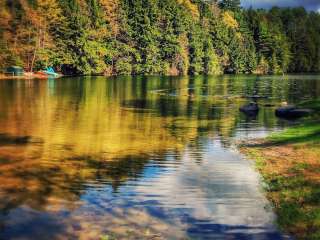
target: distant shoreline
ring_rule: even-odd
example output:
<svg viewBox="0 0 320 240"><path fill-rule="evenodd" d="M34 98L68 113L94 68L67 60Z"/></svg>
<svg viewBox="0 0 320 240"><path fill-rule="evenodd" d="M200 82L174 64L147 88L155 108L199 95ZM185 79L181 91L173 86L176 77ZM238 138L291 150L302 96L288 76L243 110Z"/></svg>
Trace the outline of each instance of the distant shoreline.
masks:
<svg viewBox="0 0 320 240"><path fill-rule="evenodd" d="M46 80L51 77L43 76L42 76L38 74L30 74L26 74L21 76L13 76L2 74L0 74L0 80ZM103 74L84 75L78 74L80 75L62 75L62 74L58 77L53 78L55 79L65 77L82 77L87 76L94 77L101 76L110 77L131 76L145 76L174 77L195 76L202 76L200 75L101 75ZM301 75L320 75L320 73L306 73L300 72L302 73L287 73L283 75L281 74L253 74L255 73L249 74L230 74L210 75L204 75L207 76L231 76L235 75L242 76L246 76L244 75L250 76L254 75L255 76L262 76L260 77L268 76L272 77L273 76L280 76Z"/></svg>
<svg viewBox="0 0 320 240"><path fill-rule="evenodd" d="M32 80L36 79L41 80L46 80L51 77L46 76L42 76L38 74L25 74L21 76L13 76L2 74L0 74L0 80ZM61 77L57 77L59 78L65 76L63 75L59 76Z"/></svg>

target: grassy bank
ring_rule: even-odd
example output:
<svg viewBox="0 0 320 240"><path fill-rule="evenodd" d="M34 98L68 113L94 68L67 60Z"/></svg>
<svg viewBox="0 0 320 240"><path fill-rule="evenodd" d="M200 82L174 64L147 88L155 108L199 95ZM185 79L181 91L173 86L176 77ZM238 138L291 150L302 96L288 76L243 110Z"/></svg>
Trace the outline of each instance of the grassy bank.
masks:
<svg viewBox="0 0 320 240"><path fill-rule="evenodd" d="M300 105L304 107L312 108L316 111L315 115L312 119L308 119L304 124L288 129L283 132L273 134L265 139L241 147L241 151L256 161L256 166L263 176L267 197L272 203L278 216L278 223L281 229L299 239L320 239L320 122L319 118L320 100L311 102L305 102Z"/></svg>

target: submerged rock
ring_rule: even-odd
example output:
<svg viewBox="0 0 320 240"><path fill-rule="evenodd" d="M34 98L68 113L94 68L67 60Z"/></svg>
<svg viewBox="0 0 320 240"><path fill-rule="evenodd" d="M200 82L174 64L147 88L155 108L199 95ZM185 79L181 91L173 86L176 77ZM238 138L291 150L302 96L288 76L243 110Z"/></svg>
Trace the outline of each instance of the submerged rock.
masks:
<svg viewBox="0 0 320 240"><path fill-rule="evenodd" d="M275 104L268 103L266 104L262 105L265 107L275 107Z"/></svg>
<svg viewBox="0 0 320 240"><path fill-rule="evenodd" d="M283 106L285 107L281 107L277 109L276 109L275 113L277 117L284 118L299 118L307 116L311 114L312 114L313 111L310 109L301 109L294 106Z"/></svg>
<svg viewBox="0 0 320 240"><path fill-rule="evenodd" d="M268 96L254 95L247 95L243 96L244 98L259 99L268 99L269 97Z"/></svg>
<svg viewBox="0 0 320 240"><path fill-rule="evenodd" d="M257 103L250 103L250 104L240 107L240 111L248 115L254 115L258 114L259 111L259 107Z"/></svg>

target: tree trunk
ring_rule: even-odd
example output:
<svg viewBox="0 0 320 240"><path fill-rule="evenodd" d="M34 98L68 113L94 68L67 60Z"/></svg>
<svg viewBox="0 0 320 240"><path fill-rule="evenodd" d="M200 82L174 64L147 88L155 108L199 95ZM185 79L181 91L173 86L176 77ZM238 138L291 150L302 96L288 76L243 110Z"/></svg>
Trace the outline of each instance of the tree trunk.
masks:
<svg viewBox="0 0 320 240"><path fill-rule="evenodd" d="M36 57L37 50L41 47L41 38L42 32L41 25L38 30L38 38L36 42L36 45L34 50L31 64L31 68L30 71L33 72L34 65Z"/></svg>
<svg viewBox="0 0 320 240"><path fill-rule="evenodd" d="M30 72L33 72L34 63L36 58L36 50L35 48L33 55L30 68Z"/></svg>

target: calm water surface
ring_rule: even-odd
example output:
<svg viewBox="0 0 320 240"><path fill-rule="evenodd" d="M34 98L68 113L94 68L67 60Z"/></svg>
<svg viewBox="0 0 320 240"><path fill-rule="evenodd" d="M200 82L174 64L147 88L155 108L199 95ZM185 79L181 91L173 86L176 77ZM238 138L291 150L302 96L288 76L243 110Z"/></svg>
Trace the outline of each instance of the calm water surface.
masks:
<svg viewBox="0 0 320 240"><path fill-rule="evenodd" d="M272 131L279 130L296 123L275 118L273 105L277 106L282 102L294 103L320 96L320 76L258 77L253 76L225 77L199 77L191 78L140 77L134 78L109 78L99 77L77 78L65 78L57 80L12 81L0 81L0 239L100 239L104 236L121 239L284 239L274 226L274 216L261 191L259 177L251 165L236 151L234 143L240 140L264 136ZM257 116L247 117L238 111L238 107L249 102L252 95L259 95L258 103L263 107Z"/></svg>

